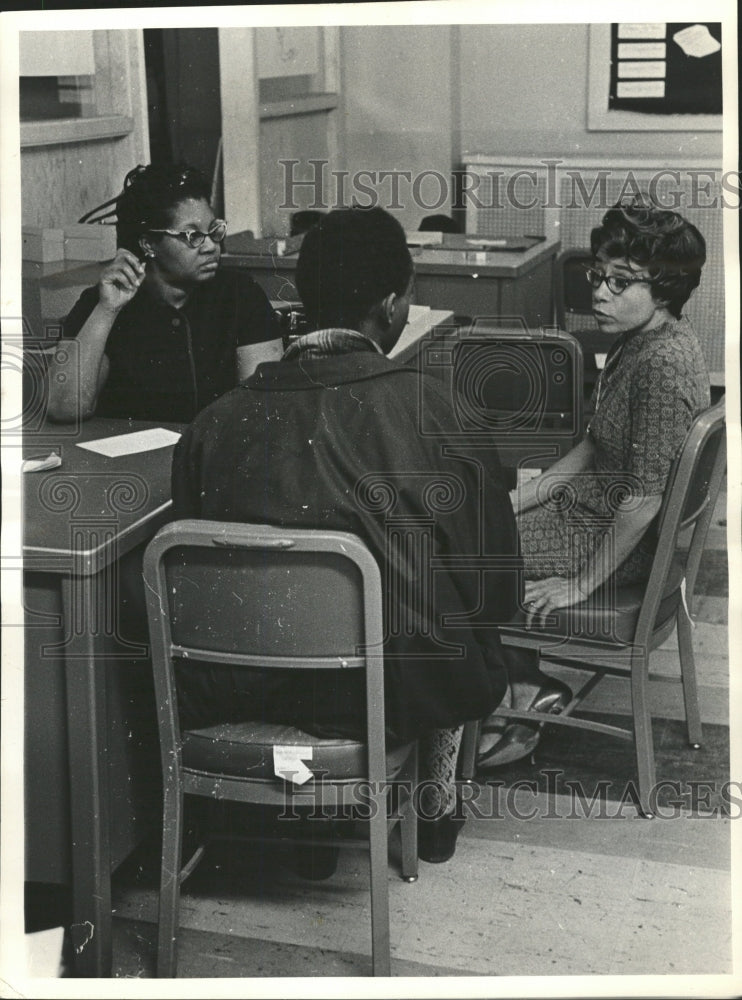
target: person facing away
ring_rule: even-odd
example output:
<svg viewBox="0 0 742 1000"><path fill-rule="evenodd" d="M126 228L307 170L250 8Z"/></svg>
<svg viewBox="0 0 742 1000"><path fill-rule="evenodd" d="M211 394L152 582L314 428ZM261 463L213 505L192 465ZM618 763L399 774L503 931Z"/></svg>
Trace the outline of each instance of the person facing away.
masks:
<svg viewBox="0 0 742 1000"><path fill-rule="evenodd" d="M583 601L611 577L620 586L648 579L656 542L656 520L673 463L695 416L710 405L709 377L697 335L682 309L699 283L706 256L705 242L699 230L677 212L660 207L642 195L612 207L591 234L592 265L585 270L592 292L593 315L600 330L615 336L591 402L594 413L583 440L555 465L511 495L517 515L524 563L527 623L538 623L554 611ZM560 711L572 697L566 685L540 672L537 656L524 649L508 649L508 669L512 707L522 710ZM534 722L513 721L493 744L487 729L480 747L479 766L495 767L528 756L538 743L540 729ZM559 484L575 502L560 506L548 502L549 493ZM495 720L489 720L495 736L500 735Z"/></svg>
<svg viewBox="0 0 742 1000"><path fill-rule="evenodd" d="M97 285L84 291L63 324L63 338L76 341L76 350L59 350L50 364L48 411L51 419L64 422L98 416L188 422L204 407L252 373L259 362L280 357L283 342L277 320L263 290L243 271L221 269L219 264L227 223L215 217L209 202L210 190L206 176L186 165L152 164L129 171L116 202L118 248L114 259L103 270Z"/></svg>
<svg viewBox="0 0 742 1000"><path fill-rule="evenodd" d="M433 781L427 823L420 822L421 858L441 862L452 855L461 818L454 820L456 763L463 722L481 717L499 705L506 683L497 623L509 620L518 606L517 536L512 508L496 461L469 460L449 453L453 407L431 375L387 358L406 324L413 287L413 267L402 226L384 210L353 208L332 211L305 235L298 262L296 281L312 331L292 343L280 361L261 364L250 378L200 413L175 447L172 480L174 516L346 531L361 537L379 563L386 595L384 664L386 722L390 740L424 738L423 769ZM182 672L184 718L250 718L258 696L268 718L322 734L358 735L366 722L362 680L354 670L295 674L271 687L243 671L220 669ZM491 556L510 558L509 569L492 569ZM445 561L469 556L466 569L449 568ZM476 556L488 557L488 572L476 572ZM425 405L425 432L421 426L420 406Z"/></svg>

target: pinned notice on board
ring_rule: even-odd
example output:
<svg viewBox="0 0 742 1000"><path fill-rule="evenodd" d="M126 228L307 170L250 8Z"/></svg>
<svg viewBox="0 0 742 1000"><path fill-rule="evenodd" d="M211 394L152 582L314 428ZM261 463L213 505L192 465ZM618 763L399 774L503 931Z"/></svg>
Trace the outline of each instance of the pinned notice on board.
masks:
<svg viewBox="0 0 742 1000"><path fill-rule="evenodd" d="M665 80L633 80L631 81L622 81L617 84L616 92L619 98L663 98L665 95Z"/></svg>
<svg viewBox="0 0 742 1000"><path fill-rule="evenodd" d="M619 23L617 35L619 39L629 40L634 39L664 39L666 34L666 23Z"/></svg>
<svg viewBox="0 0 742 1000"><path fill-rule="evenodd" d="M302 761L313 759L313 750L312 746L287 745L273 745L273 756L274 772L276 776L298 785L302 785L313 778L313 773Z"/></svg>
<svg viewBox="0 0 742 1000"><path fill-rule="evenodd" d="M639 78L643 79L652 78L664 78L666 75L666 61L648 61L623 61L618 63L618 79L631 78Z"/></svg>
<svg viewBox="0 0 742 1000"><path fill-rule="evenodd" d="M720 43L711 35L706 25L696 24L680 30L673 36L673 40L678 44L685 54L692 57L701 58L718 52L721 47Z"/></svg>
<svg viewBox="0 0 742 1000"><path fill-rule="evenodd" d="M617 55L620 60L642 59L663 60L666 58L666 46L665 42L619 42Z"/></svg>

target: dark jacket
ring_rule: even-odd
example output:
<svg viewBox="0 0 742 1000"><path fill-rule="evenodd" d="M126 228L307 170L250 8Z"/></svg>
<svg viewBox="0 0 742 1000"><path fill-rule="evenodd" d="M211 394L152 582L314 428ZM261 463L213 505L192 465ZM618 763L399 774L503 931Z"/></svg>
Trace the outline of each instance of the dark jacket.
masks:
<svg viewBox="0 0 742 1000"><path fill-rule="evenodd" d="M375 555L392 604L386 610L385 670L387 728L404 739L434 727L449 727L487 714L500 702L506 683L497 625L515 614L519 589L517 532L509 498L500 478L495 446L468 449L451 436L452 411L433 378L378 354L359 351L316 360L285 361L263 364L249 380L201 413L177 445L172 469L175 516L341 530L357 534ZM363 699L356 672L325 672L307 682L296 676L289 692L284 687L276 713L281 721L307 727L325 724L340 731L357 729L361 722ZM509 568L493 568L491 557L501 556L510 557ZM445 623L443 615L461 616L455 624Z"/></svg>

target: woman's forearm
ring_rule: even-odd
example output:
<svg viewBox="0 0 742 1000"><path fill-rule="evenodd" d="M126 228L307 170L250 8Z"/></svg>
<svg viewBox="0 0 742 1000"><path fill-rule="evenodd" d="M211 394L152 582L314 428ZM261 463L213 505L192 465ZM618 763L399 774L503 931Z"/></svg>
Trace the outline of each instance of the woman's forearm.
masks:
<svg viewBox="0 0 742 1000"><path fill-rule="evenodd" d="M93 416L99 395L108 375L108 363L105 353L106 343L117 314L107 309L99 303L95 307L75 339L61 342L49 366L49 387L48 410L51 419L63 422Z"/></svg>
<svg viewBox="0 0 742 1000"><path fill-rule="evenodd" d="M576 580L577 585L582 595L587 596L600 586L624 561L637 546L652 521L659 511L662 501L661 494L645 496L634 509L617 512L614 522L613 531L605 535L605 539Z"/></svg>
<svg viewBox="0 0 742 1000"><path fill-rule="evenodd" d="M585 469L590 465L593 455L594 448L590 439L586 436L581 442L561 459L548 468L545 472L513 490L510 495L514 510L517 515L539 505L539 491L543 486L544 477L557 477L567 480Z"/></svg>

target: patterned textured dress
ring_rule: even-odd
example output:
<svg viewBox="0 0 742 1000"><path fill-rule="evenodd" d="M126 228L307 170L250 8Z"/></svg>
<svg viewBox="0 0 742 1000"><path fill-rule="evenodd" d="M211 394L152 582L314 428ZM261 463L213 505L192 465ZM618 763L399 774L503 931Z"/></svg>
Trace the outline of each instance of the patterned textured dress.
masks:
<svg viewBox="0 0 742 1000"><path fill-rule="evenodd" d="M642 496L663 494L673 461L696 414L709 406L709 379L700 345L690 322L683 317L646 332L623 334L612 347L593 397L595 414L586 432L595 447L592 466L568 480L545 473L540 482L539 506L519 515L518 522L527 579L577 575L591 558L611 528L617 505ZM656 542L654 523L616 572L617 583L624 584L647 578Z"/></svg>

